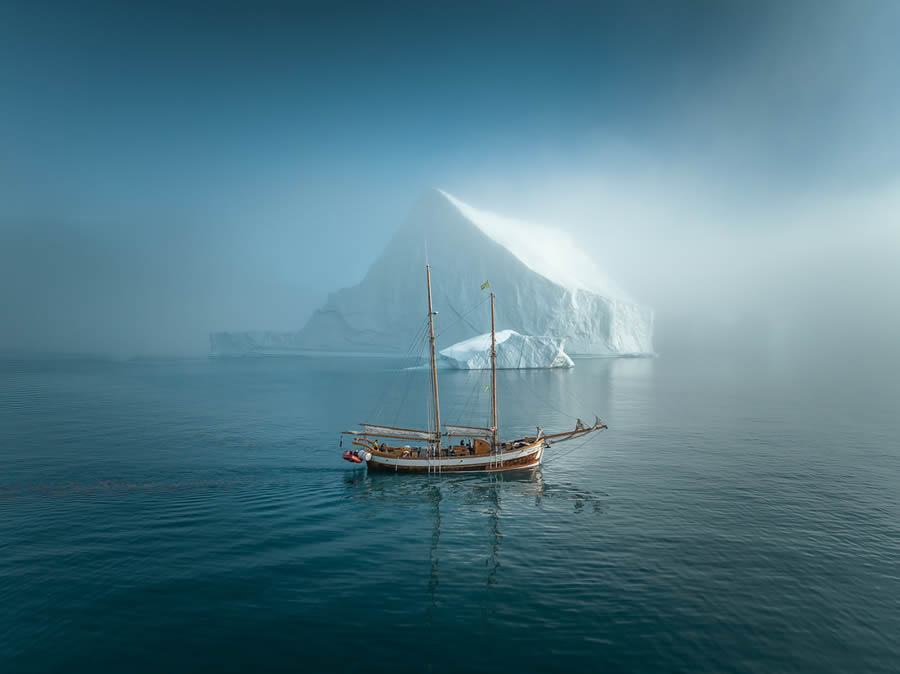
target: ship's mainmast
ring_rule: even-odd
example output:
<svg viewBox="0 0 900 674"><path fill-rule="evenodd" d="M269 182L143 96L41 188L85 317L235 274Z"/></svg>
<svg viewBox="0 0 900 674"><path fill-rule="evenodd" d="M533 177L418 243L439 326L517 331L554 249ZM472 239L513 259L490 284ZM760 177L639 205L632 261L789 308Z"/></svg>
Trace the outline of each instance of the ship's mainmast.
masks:
<svg viewBox="0 0 900 674"><path fill-rule="evenodd" d="M428 292L428 303L430 334L431 362L432 382L436 428L436 444L439 457L441 446L441 428L438 389L438 384L436 368L435 342L433 317L434 313L432 305L432 297L430 279L430 266L426 264L426 272Z"/></svg>

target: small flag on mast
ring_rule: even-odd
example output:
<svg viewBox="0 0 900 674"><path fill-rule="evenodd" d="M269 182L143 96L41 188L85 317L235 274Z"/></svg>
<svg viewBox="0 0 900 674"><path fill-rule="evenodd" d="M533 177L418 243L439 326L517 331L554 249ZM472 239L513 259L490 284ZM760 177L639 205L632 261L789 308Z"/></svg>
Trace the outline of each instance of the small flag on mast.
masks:
<svg viewBox="0 0 900 674"><path fill-rule="evenodd" d="M485 281L480 287L481 291L482 290L490 288L489 282L487 281Z"/></svg>

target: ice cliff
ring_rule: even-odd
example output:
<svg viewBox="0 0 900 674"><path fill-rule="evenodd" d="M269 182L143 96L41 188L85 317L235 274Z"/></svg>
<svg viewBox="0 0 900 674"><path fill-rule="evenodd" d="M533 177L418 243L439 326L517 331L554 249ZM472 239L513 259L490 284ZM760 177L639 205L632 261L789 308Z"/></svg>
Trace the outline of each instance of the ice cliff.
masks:
<svg viewBox="0 0 900 674"><path fill-rule="evenodd" d="M575 364L564 351L561 341L551 337L524 336L512 330L504 330L496 333L497 369L562 368L571 368ZM441 350L439 354L440 364L457 369L491 369L491 334L487 333L463 341Z"/></svg>
<svg viewBox="0 0 900 674"><path fill-rule="evenodd" d="M490 327L485 308L471 314L465 313L487 297L479 285L487 279L496 295L496 323L524 335L544 335L564 342L570 355L636 355L652 353L653 311L632 301L598 269L591 257L561 230L511 219L472 207L441 190L429 190L419 199L413 210L357 285L334 292L299 333L213 333L210 338L214 355L298 351L404 353L421 327L427 311L424 268L427 259L431 265L438 348L482 334Z"/></svg>

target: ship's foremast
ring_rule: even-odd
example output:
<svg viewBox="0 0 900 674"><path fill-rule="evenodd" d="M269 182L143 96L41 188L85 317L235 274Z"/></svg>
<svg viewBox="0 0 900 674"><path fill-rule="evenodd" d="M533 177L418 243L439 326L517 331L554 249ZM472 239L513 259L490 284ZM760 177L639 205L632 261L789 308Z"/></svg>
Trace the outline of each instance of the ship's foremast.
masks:
<svg viewBox="0 0 900 674"><path fill-rule="evenodd" d="M497 408L496 366L496 349L495 326L494 303L494 294L492 290L490 295L491 309L491 380L492 402L492 450L496 452L499 448L499 434Z"/></svg>

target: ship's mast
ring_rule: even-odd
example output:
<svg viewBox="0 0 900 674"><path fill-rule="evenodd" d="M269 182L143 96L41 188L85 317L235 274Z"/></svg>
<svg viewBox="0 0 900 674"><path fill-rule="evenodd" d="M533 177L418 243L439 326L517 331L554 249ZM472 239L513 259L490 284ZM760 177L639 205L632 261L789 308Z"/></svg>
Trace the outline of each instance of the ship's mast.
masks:
<svg viewBox="0 0 900 674"><path fill-rule="evenodd" d="M426 271L428 294L428 303L430 334L431 360L432 379L437 441L438 456L440 456L441 442L441 427L439 406L438 387L436 368L435 343L433 315L431 286L430 281L430 266L426 264Z"/></svg>
<svg viewBox="0 0 900 674"><path fill-rule="evenodd" d="M496 366L496 350L495 329L494 306L494 295L492 291L490 296L491 302L491 368L492 414L493 423L492 424L493 431L492 442L492 448L497 449L499 434L497 412Z"/></svg>

